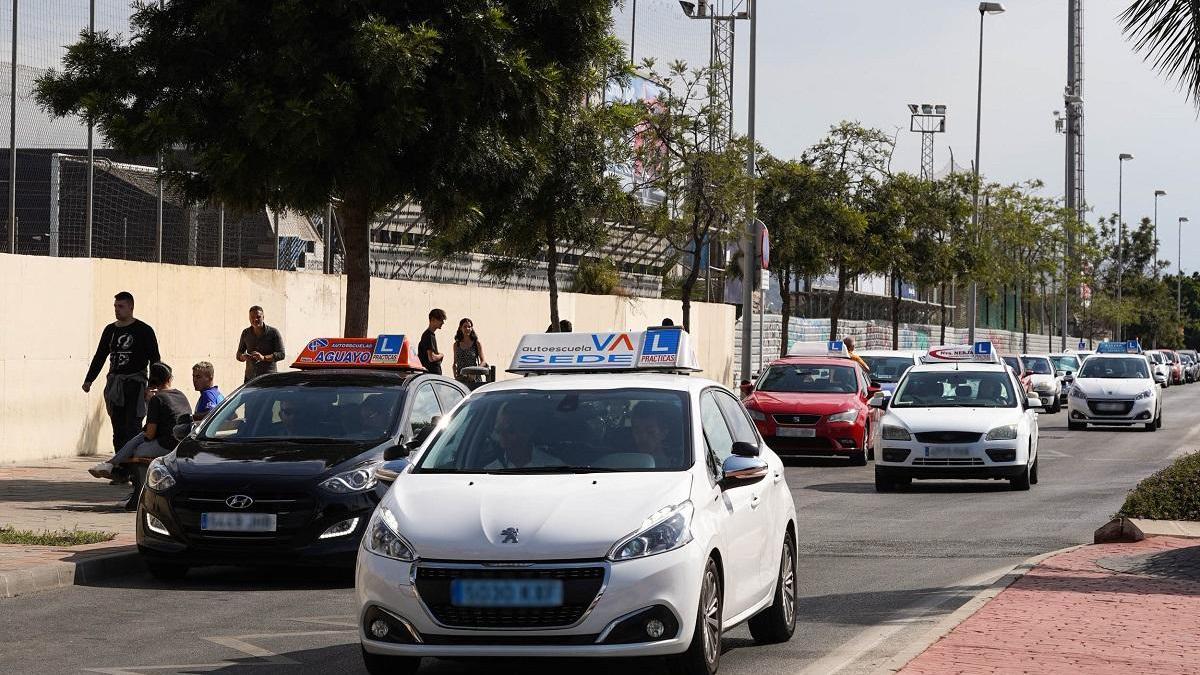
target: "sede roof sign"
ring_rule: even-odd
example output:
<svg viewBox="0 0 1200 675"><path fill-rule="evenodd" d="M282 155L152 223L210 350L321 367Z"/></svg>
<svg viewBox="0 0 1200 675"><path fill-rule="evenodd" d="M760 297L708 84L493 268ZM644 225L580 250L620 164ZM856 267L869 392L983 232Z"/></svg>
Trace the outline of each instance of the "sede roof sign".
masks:
<svg viewBox="0 0 1200 675"><path fill-rule="evenodd" d="M1143 353L1139 340L1130 340L1128 341L1108 341L1102 342L1098 345L1096 353L1101 354L1139 354Z"/></svg>
<svg viewBox="0 0 1200 675"><path fill-rule="evenodd" d="M642 332L635 331L598 333L542 333L525 335L517 346L508 372L529 373L625 371L700 371L699 365L691 345L690 335L679 327L654 327Z"/></svg>
<svg viewBox="0 0 1200 675"><path fill-rule="evenodd" d="M990 341L980 341L973 344L932 347L922 358L923 363L990 363L997 364L1001 362Z"/></svg>
<svg viewBox="0 0 1200 675"><path fill-rule="evenodd" d="M315 338L306 345L291 367L303 370L326 368L345 368L411 370L423 369L412 348L411 342L403 335L386 334L373 338Z"/></svg>

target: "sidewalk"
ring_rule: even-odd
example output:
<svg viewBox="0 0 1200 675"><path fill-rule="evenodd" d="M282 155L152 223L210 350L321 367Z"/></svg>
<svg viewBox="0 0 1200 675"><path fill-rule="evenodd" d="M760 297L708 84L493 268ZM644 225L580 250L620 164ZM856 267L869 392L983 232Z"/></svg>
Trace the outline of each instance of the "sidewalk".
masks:
<svg viewBox="0 0 1200 675"><path fill-rule="evenodd" d="M96 458L76 457L41 462L36 465L0 465L0 527L24 530L91 530L114 533L118 536L112 541L84 546L67 547L0 545L0 598L68 585L84 580L120 572L135 551L133 533L134 515L124 510L121 504L130 490L130 485L110 486L107 481L91 478L86 469L96 462Z"/></svg>
<svg viewBox="0 0 1200 675"><path fill-rule="evenodd" d="M903 675L1031 673L1200 673L1200 650L1195 649L1200 628L1200 540L1153 536L1141 542L1085 546L1045 560L902 669Z"/></svg>

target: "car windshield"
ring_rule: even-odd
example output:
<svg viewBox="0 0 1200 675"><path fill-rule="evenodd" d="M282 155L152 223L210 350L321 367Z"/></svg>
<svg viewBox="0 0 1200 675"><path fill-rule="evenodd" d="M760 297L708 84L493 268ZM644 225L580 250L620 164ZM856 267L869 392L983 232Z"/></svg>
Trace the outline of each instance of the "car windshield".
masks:
<svg viewBox="0 0 1200 675"><path fill-rule="evenodd" d="M849 394L858 390L858 380L853 366L842 366L811 364L780 364L770 366L760 379L757 386L757 391L787 393L826 393Z"/></svg>
<svg viewBox="0 0 1200 675"><path fill-rule="evenodd" d="M1023 370L1020 359L1015 356L1004 356L1003 359L1006 364L1014 370L1017 374L1021 374Z"/></svg>
<svg viewBox="0 0 1200 675"><path fill-rule="evenodd" d="M198 436L203 439L235 442L284 441L342 442L383 441L392 434L400 413L404 390L401 385L309 383L261 387L247 386L237 392L208 417Z"/></svg>
<svg viewBox="0 0 1200 675"><path fill-rule="evenodd" d="M1078 374L1078 378L1130 379L1149 378L1148 365L1144 358L1121 358L1092 356L1086 360Z"/></svg>
<svg viewBox="0 0 1200 675"><path fill-rule="evenodd" d="M1074 355L1064 355L1060 356L1054 356L1050 357L1054 364L1056 370L1061 370L1074 373L1079 369L1079 361Z"/></svg>
<svg viewBox="0 0 1200 675"><path fill-rule="evenodd" d="M1022 357L1021 360L1026 370L1034 374L1049 375L1054 374L1048 359L1044 357Z"/></svg>
<svg viewBox="0 0 1200 675"><path fill-rule="evenodd" d="M523 390L478 394L467 399L434 435L413 470L418 473L487 473L508 474L679 471L692 466L687 393L653 389L620 389L616 390Z"/></svg>
<svg viewBox="0 0 1200 675"><path fill-rule="evenodd" d="M902 381L889 406L895 408L940 407L1015 407L1017 400L1007 373L995 372L933 371L911 373Z"/></svg>
<svg viewBox="0 0 1200 675"><path fill-rule="evenodd" d="M867 364L870 370L871 379L881 383L893 383L898 382L905 372L915 364L911 357L895 356L881 356L859 355Z"/></svg>

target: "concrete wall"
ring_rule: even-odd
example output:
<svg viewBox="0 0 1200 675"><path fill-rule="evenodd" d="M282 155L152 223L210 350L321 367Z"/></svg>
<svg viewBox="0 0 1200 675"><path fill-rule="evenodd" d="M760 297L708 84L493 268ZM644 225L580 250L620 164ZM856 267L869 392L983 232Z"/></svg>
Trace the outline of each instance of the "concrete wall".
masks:
<svg viewBox="0 0 1200 675"><path fill-rule="evenodd" d="M156 328L163 359L177 372L177 387L196 400L190 385L190 365L203 359L215 364L218 384L226 393L242 383L243 366L233 358L240 332L247 324L247 308L255 303L264 306L268 323L283 332L289 363L311 337L340 335L345 299L344 283L339 277L265 270L201 268L110 260L0 255L0 305L4 310L0 333L0 463L110 452L111 430L102 405L102 378L88 395L79 389L103 326L112 320L112 295L122 289L135 294L136 316ZM445 308L450 320L438 337L444 352L448 352L458 320L466 315L474 321L489 362L504 370L521 334L544 331L549 319L546 293L376 279L373 284L369 335L386 332L420 335L430 307ZM669 316L680 322L682 309L677 301L565 294L560 297L560 316L571 319L577 332L642 328ZM695 303L693 307L693 333L705 376L727 384L732 382L734 350L733 309L725 305Z"/></svg>

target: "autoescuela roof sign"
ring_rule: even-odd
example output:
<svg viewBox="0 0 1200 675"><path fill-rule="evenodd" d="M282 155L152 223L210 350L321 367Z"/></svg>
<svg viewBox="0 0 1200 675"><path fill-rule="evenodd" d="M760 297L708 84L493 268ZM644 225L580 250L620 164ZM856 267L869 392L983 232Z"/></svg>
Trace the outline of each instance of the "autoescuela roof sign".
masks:
<svg viewBox="0 0 1200 675"><path fill-rule="evenodd" d="M1097 353L1106 354L1142 354L1142 349L1139 340L1130 340L1128 341L1109 341L1101 342L1097 348Z"/></svg>
<svg viewBox="0 0 1200 675"><path fill-rule="evenodd" d="M550 333L528 334L522 338L514 354L509 370L518 373L553 372L662 370L699 370L698 363L691 348L689 335L679 327L651 328L643 332L569 333Z"/></svg>
<svg viewBox="0 0 1200 675"><path fill-rule="evenodd" d="M343 368L417 370L422 369L413 352L410 342L404 335L387 334L372 338L317 338L310 341L291 366L298 369Z"/></svg>
<svg viewBox="0 0 1200 675"><path fill-rule="evenodd" d="M932 347L923 358L924 363L998 363L999 359L991 343L987 341L980 341L973 344Z"/></svg>

